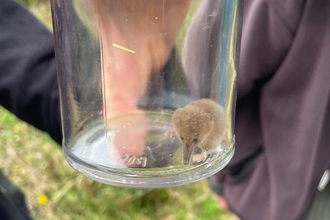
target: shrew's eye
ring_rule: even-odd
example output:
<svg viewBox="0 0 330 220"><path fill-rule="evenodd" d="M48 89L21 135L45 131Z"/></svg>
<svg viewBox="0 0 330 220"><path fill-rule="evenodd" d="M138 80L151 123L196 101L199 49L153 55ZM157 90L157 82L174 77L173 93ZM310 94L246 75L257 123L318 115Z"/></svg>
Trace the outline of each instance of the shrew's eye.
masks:
<svg viewBox="0 0 330 220"><path fill-rule="evenodd" d="M182 136L180 137L183 142L184 140L184 138Z"/></svg>
<svg viewBox="0 0 330 220"><path fill-rule="evenodd" d="M193 143L197 143L198 139L199 138L194 137L196 138L193 138Z"/></svg>

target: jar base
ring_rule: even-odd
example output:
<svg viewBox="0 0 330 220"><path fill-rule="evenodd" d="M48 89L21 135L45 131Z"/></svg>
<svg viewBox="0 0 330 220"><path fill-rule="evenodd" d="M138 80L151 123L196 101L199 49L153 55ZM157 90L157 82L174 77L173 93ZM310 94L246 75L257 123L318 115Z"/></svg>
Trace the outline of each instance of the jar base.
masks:
<svg viewBox="0 0 330 220"><path fill-rule="evenodd" d="M65 158L69 165L80 173L89 178L102 183L121 187L140 188L162 188L178 186L187 184L207 178L221 170L228 164L234 153L234 147L232 147L225 156L217 159L211 162L205 162L198 166L189 166L185 169L176 170L164 172L151 169L150 171L142 170L138 168L112 168L96 165L88 164L78 158L65 148L63 148Z"/></svg>

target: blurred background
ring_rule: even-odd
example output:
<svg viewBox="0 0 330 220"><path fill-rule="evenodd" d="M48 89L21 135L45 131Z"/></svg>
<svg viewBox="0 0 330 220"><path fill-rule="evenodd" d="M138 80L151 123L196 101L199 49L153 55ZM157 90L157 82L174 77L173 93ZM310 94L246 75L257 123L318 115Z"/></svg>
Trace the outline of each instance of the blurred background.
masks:
<svg viewBox="0 0 330 220"><path fill-rule="evenodd" d="M164 189L153 189L147 190L123 188L105 185L86 178L72 169L65 161L60 147L46 134L21 121L0 106L0 169L24 192L29 209L34 219L88 219L145 220L152 219L169 220L176 219L180 220L205 219L233 220L238 218L229 213L221 210L215 200L214 194L209 190L206 180L184 186ZM51 19L50 4L48 0L20 0L24 4L44 23L51 32Z"/></svg>

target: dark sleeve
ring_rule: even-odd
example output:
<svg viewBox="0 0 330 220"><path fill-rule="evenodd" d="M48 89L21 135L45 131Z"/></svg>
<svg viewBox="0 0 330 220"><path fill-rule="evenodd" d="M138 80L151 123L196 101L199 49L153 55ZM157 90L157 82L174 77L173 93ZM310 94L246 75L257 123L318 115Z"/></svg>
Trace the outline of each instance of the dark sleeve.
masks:
<svg viewBox="0 0 330 220"><path fill-rule="evenodd" d="M0 104L21 119L41 130L47 132L56 142L60 143L62 138L60 120L59 99L56 74L55 65L55 58L53 36L43 25L20 4L12 0L0 0Z"/></svg>
<svg viewBox="0 0 330 220"><path fill-rule="evenodd" d="M246 165L257 158L263 152L260 148L263 144L262 130L261 126L260 117L259 98L262 85L268 81L276 72L287 55L290 49L301 15L303 4L302 0L297 0L284 4L280 2L272 0L253 0L249 1L244 1L243 23L239 67L237 83L237 99L235 119L235 126L236 146L235 153L233 158L225 170L210 178L210 185L217 187L218 182L223 182L227 174L239 173Z"/></svg>
<svg viewBox="0 0 330 220"><path fill-rule="evenodd" d="M224 171L235 167L262 146L263 151L238 172L222 172L212 177L211 181L215 184L221 181L224 185L224 194L231 209L244 219L265 219L269 220L280 219L302 219L303 214L312 200L324 171L330 166L329 130L330 120L329 108L330 86L329 63L330 51L330 5L330 1L296 0L292 1L264 0L246 1L241 48L240 70L238 76L238 96L235 120L235 127L236 143L235 154L229 165Z"/></svg>

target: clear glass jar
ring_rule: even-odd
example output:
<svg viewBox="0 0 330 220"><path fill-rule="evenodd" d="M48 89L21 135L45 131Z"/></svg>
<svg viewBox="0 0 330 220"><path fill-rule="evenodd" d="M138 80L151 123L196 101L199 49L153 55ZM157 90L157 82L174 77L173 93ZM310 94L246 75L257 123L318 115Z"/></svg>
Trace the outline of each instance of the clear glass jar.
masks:
<svg viewBox="0 0 330 220"><path fill-rule="evenodd" d="M220 170L228 163L234 152L233 118L235 103L235 82L237 73L242 13L242 1L238 0L76 0L52 0L52 7L58 77L60 91L63 135L63 149L66 160L75 169L84 175L97 181L112 185L145 188L159 188L185 184L206 178Z"/></svg>

